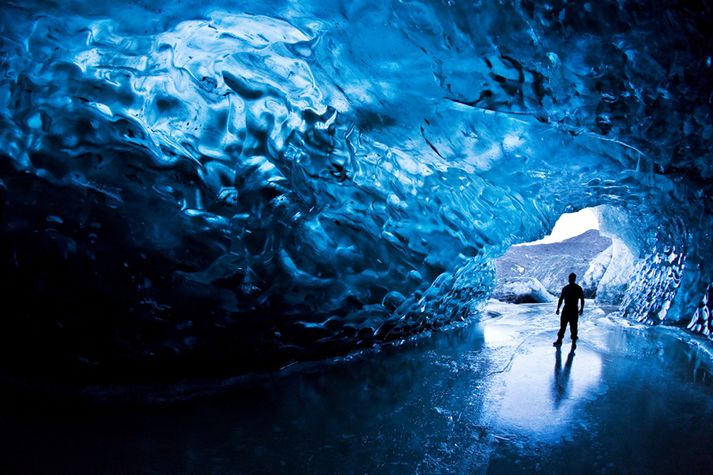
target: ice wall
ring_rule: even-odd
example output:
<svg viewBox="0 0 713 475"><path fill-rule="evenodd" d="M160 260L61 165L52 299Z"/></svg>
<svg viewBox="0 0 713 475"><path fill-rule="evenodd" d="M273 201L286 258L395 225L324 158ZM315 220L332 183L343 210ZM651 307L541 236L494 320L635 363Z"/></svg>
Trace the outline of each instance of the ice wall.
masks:
<svg viewBox="0 0 713 475"><path fill-rule="evenodd" d="M630 294L627 292L629 284L639 276L632 252L624 242L616 237L613 237L611 246L596 258L585 276L583 286L589 281L596 282L596 302L603 304L619 304Z"/></svg>
<svg viewBox="0 0 713 475"><path fill-rule="evenodd" d="M345 352L465 318L492 289L492 260L513 244L545 236L561 213L606 203L621 215L608 221L642 262L628 292L627 315L648 322L688 320L711 280L711 77L711 7L706 5L636 2L300 2L94 2L10 2L3 7L0 41L0 177L3 277L8 312L4 318L14 343L4 349L34 368L50 363L80 374L183 374L273 368L295 360Z"/></svg>

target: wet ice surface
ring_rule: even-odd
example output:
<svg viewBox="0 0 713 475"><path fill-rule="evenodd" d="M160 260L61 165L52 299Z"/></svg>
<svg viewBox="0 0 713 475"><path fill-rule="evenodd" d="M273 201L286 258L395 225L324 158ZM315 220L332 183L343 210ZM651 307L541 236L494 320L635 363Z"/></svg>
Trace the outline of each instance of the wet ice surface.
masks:
<svg viewBox="0 0 713 475"><path fill-rule="evenodd" d="M703 473L713 468L713 393L710 356L704 345L673 328L636 326L589 306L580 324L581 342L573 353L567 336L559 353L551 345L558 324L551 305L505 305L491 302L483 321L425 339L407 347L387 349L348 362L283 376L223 396L176 407L130 411L105 410L32 415L5 407L2 418L3 455L0 470L81 473L238 473L242 472L413 473Z"/></svg>

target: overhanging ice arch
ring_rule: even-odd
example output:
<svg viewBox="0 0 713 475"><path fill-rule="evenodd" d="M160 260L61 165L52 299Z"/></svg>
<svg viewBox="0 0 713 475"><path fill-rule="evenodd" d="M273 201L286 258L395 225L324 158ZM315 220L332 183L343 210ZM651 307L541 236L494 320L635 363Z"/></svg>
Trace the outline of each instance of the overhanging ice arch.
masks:
<svg viewBox="0 0 713 475"><path fill-rule="evenodd" d="M2 350L21 355L19 366L67 371L82 378L196 375L277 368L291 361L344 353L467 318L493 288L492 260L514 244L541 238L563 212L606 204L605 222L642 260L624 303L625 315L647 322L690 322L693 330L709 334L711 273L711 143L710 6L691 8L672 3L651 10L644 2L590 2L587 8L566 5L547 7L528 2L475 7L424 2L371 4L304 2L299 5L246 3L236 12L228 5L164 4L159 12L139 2L124 6L93 1L3 8L0 98L3 278L13 343Z"/></svg>

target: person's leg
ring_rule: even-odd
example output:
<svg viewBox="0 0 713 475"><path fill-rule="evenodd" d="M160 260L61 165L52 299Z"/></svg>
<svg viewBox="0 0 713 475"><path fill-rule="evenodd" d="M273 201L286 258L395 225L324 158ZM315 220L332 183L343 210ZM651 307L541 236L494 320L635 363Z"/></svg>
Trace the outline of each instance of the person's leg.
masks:
<svg viewBox="0 0 713 475"><path fill-rule="evenodd" d="M563 311L560 315L560 328L557 334L557 340L560 341L564 338L566 328L567 324L567 320L566 316L564 312Z"/></svg>
<svg viewBox="0 0 713 475"><path fill-rule="evenodd" d="M573 342L577 340L578 338L578 315L575 315L570 318L569 325L570 323L570 328L571 338Z"/></svg>

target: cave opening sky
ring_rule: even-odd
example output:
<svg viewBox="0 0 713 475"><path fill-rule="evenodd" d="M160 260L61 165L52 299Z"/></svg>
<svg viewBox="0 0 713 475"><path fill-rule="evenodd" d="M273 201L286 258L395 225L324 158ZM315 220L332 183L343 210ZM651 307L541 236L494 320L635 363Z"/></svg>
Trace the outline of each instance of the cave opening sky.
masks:
<svg viewBox="0 0 713 475"><path fill-rule="evenodd" d="M595 211L591 208L586 208L573 213L565 213L558 219L550 234L539 240L527 243L527 245L559 242L581 234L588 230L600 228L599 223L599 219Z"/></svg>

